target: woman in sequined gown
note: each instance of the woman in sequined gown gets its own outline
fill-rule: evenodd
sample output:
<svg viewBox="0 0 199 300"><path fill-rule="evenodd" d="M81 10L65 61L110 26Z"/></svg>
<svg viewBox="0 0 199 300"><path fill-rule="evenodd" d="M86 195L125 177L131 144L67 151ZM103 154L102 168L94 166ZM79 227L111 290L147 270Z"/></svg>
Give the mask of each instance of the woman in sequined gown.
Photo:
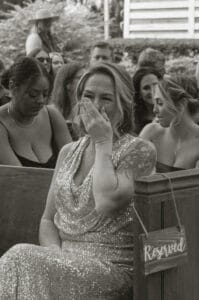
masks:
<svg viewBox="0 0 199 300"><path fill-rule="evenodd" d="M67 145L61 150L50 188L45 209L40 226L40 246L28 244L20 244L13 247L3 255L0 261L0 299L69 300L118 300L133 299L133 224L132 197L134 190L134 179L150 174L154 168L156 156L153 146L149 142L127 134L131 130L132 100L131 81L127 73L121 67L108 63L101 63L91 67L81 79L77 88L77 98L79 105L77 119L86 135L76 142Z"/></svg>

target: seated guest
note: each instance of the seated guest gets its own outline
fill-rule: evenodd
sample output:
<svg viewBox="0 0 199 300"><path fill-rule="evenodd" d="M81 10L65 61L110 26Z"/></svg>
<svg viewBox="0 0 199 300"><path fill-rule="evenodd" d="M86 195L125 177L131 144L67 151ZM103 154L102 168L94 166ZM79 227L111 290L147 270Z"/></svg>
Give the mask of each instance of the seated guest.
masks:
<svg viewBox="0 0 199 300"><path fill-rule="evenodd" d="M40 246L28 244L20 244L13 247L0 258L0 299L21 299L25 295L27 299L76 299L131 300L133 293L133 223L133 208L134 180L140 177L149 175L153 169L155 163L156 155L154 148L148 141L132 136L128 133L132 126L132 106L133 98L131 83L128 73L118 66L108 63L101 63L90 68L81 79L77 88L77 98L80 108L78 112L82 127L87 135L73 143L65 146L60 153L40 225Z"/></svg>
<svg viewBox="0 0 199 300"><path fill-rule="evenodd" d="M135 125L134 132L138 135L145 125L152 122L154 118L153 107L152 96L152 92L154 85L156 85L161 77L161 76L155 69L151 68L139 68L135 73L133 77L133 86L135 94L134 97L134 115L135 121L134 119Z"/></svg>
<svg viewBox="0 0 199 300"><path fill-rule="evenodd" d="M44 65L46 69L49 74L52 72L52 62L50 57L48 53L42 49L40 48L36 48L28 54L28 57L32 57L37 59L39 61Z"/></svg>
<svg viewBox="0 0 199 300"><path fill-rule="evenodd" d="M49 55L51 59L52 69L54 79L58 71L64 64L64 60L62 55L60 55L62 54L57 52L53 52L49 54Z"/></svg>
<svg viewBox="0 0 199 300"><path fill-rule="evenodd" d="M72 63L68 63L60 68L57 74L55 79L54 86L51 99L51 103L61 112L64 117L66 121L71 134L73 140L77 140L78 138L78 133L74 130L73 121L73 111L76 104L75 91L78 82L81 77L85 71L84 67L81 63L75 62L70 62Z"/></svg>
<svg viewBox="0 0 199 300"><path fill-rule="evenodd" d="M192 114L199 106L199 102L195 100L173 81L168 79L164 79L156 85L154 87L153 101L154 105L154 112L158 119L159 123L153 123L146 125L140 134L141 137L154 143L157 151L157 172L166 172L184 169L194 168L199 166L199 126L193 121Z"/></svg>
<svg viewBox="0 0 199 300"><path fill-rule="evenodd" d="M0 107L0 137L1 141L0 154L0 164L6 165L54 168L59 150L67 143L72 141L65 121L61 115L56 109L45 105L48 94L49 86L48 76L45 69L42 64L38 63L35 59L27 57L21 57L16 63L12 65L7 74L7 81L11 95L11 101ZM4 77L4 85L6 81Z"/></svg>
<svg viewBox="0 0 199 300"><path fill-rule="evenodd" d="M162 77L165 75L165 58L164 54L160 51L149 47L149 48L144 49L140 54L138 58L138 68L146 67L150 67L155 69L156 70L160 73Z"/></svg>

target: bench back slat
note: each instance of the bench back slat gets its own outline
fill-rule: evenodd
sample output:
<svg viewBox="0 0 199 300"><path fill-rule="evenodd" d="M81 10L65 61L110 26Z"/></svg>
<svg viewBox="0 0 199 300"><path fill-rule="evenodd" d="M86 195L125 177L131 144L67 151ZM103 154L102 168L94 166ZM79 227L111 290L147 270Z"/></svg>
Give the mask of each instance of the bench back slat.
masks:
<svg viewBox="0 0 199 300"><path fill-rule="evenodd" d="M24 242L38 244L38 230L41 217L43 213L47 196L53 173L53 169L28 168L24 167L0 166L0 255L1 255L14 244Z"/></svg>

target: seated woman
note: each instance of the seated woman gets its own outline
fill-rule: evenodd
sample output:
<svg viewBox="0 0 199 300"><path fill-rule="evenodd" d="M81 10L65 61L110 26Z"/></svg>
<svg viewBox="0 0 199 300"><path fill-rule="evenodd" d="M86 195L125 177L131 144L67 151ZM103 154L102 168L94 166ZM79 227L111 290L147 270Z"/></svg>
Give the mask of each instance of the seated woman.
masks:
<svg viewBox="0 0 199 300"><path fill-rule="evenodd" d="M40 246L25 244L20 244L13 247L0 258L0 299L11 299L15 297L19 299L25 295L27 299L55 299L66 300L76 299L131 300L133 283L133 208L134 180L144 175L149 175L154 167L156 157L156 153L152 144L137 137L128 134L132 124L132 92L131 81L126 71L121 67L108 63L101 63L92 66L81 79L77 89L77 98L79 102L79 117L81 126L87 134L78 141L65 146L60 153L56 168L49 192L45 210L41 220L40 229Z"/></svg>
<svg viewBox="0 0 199 300"><path fill-rule="evenodd" d="M134 132L137 134L141 133L140 132L146 124L151 123L154 119L152 96L152 94L153 86L157 84L160 79L162 78L159 72L154 69L150 67L143 67L138 69L135 73L133 77L133 87L135 92L134 99L134 111L135 125Z"/></svg>
<svg viewBox="0 0 199 300"><path fill-rule="evenodd" d="M71 135L74 141L78 139L78 133L75 129L74 131L73 121L73 117L74 107L76 106L75 91L78 82L81 77L85 71L84 65L80 63L74 62L70 62L60 68L57 74L55 79L54 86L51 99L51 103L61 112L65 119L67 123Z"/></svg>
<svg viewBox="0 0 199 300"><path fill-rule="evenodd" d="M64 64L64 60L62 54L58 52L53 52L49 54L50 58L51 58L52 70L54 78L55 78L56 75L58 71Z"/></svg>
<svg viewBox="0 0 199 300"><path fill-rule="evenodd" d="M199 107L199 102L195 100L173 81L168 79L164 79L158 84L154 88L153 100L154 106L154 112L158 119L159 123L153 123L146 125L140 134L141 137L154 143L157 151L157 172L166 172L184 169L194 168L199 166L199 127L193 120L192 115L195 109Z"/></svg>
<svg viewBox="0 0 199 300"><path fill-rule="evenodd" d="M3 83L9 85L11 96L11 101L0 107L0 138L1 142L0 153L0 164L6 165L23 166L54 168L59 150L67 143L71 141L71 137L64 119L56 109L45 105L49 87L49 83L45 68L34 59L26 57L22 57L11 67L7 73L7 78Z"/></svg>

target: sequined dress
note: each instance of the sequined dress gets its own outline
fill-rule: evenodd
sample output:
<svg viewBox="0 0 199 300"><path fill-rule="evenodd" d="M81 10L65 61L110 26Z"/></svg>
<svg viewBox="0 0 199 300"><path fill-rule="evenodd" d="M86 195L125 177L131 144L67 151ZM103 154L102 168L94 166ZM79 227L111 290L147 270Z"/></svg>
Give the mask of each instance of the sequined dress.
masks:
<svg viewBox="0 0 199 300"><path fill-rule="evenodd" d="M114 216L106 217L97 213L95 209L92 193L92 168L80 186L76 186L73 180L74 175L78 168L90 137L86 136L73 144L72 150L67 154L61 167L58 172L54 188L57 213L54 218L54 222L59 231L62 242L62 252L58 253L47 248L29 244L19 244L13 247L0 258L0 299L37 300L118 300L132 299L133 275L133 230L132 207L131 203L126 207L117 212ZM116 169L126 164L131 164L136 178L143 175L149 175L155 164L155 151L148 142L136 137L125 135L114 144L112 159Z"/></svg>

